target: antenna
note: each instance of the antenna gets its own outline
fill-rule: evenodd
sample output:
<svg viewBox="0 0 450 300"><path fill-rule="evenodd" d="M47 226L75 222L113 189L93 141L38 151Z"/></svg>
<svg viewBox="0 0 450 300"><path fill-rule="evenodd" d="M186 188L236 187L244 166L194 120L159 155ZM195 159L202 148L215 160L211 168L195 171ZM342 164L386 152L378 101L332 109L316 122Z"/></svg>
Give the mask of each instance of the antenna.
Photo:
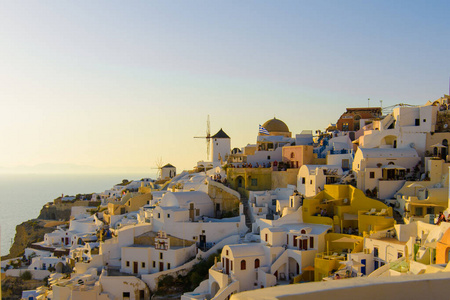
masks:
<svg viewBox="0 0 450 300"><path fill-rule="evenodd" d="M210 150L210 141L211 137L210 128L210 117L211 116L207 115L207 121L206 132L206 136L198 137L193 137L196 138L202 138L206 139L207 153L207 160L209 160Z"/></svg>

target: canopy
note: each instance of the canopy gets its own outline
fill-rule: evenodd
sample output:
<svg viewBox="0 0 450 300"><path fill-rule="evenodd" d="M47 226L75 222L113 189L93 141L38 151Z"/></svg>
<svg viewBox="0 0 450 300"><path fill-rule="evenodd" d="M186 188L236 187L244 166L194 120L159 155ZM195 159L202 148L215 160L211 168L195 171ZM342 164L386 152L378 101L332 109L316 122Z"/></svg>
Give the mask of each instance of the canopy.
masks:
<svg viewBox="0 0 450 300"><path fill-rule="evenodd" d="M356 214L344 213L343 215L343 219L346 220L358 220L358 215Z"/></svg>
<svg viewBox="0 0 450 300"><path fill-rule="evenodd" d="M436 148L445 148L447 147L439 143L436 144L430 146Z"/></svg>
<svg viewBox="0 0 450 300"><path fill-rule="evenodd" d="M302 269L304 271L314 271L315 270L314 266L308 266Z"/></svg>
<svg viewBox="0 0 450 300"><path fill-rule="evenodd" d="M344 237L340 238L336 240L335 240L331 242L338 243L336 242L351 243L359 243L360 241L360 240L348 237Z"/></svg>

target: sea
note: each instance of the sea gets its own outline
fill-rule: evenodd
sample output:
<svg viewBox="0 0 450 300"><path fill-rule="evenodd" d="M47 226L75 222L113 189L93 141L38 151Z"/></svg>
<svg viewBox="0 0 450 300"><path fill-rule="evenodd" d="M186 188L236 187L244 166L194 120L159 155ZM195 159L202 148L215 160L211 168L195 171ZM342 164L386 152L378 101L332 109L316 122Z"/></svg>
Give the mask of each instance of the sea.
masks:
<svg viewBox="0 0 450 300"><path fill-rule="evenodd" d="M142 173L128 174L0 174L0 226L1 238L0 245L1 255L7 255L14 239L15 233L15 227L19 224L30 219L37 218L43 205L62 195L70 195L94 193L99 193L111 188L116 184L121 183L123 179L132 180L138 180L142 178L156 178L155 174Z"/></svg>

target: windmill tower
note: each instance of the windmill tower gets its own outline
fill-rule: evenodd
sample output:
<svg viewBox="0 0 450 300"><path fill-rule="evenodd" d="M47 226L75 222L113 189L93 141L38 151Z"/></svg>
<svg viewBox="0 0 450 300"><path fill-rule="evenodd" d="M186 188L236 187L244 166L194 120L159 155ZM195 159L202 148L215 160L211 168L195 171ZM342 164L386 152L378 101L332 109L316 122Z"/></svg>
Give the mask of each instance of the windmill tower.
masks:
<svg viewBox="0 0 450 300"><path fill-rule="evenodd" d="M206 139L207 153L207 159L209 162L210 152L210 142L211 138L210 127L210 117L208 114L207 119L206 136L198 137L193 137L195 138L199 138Z"/></svg>

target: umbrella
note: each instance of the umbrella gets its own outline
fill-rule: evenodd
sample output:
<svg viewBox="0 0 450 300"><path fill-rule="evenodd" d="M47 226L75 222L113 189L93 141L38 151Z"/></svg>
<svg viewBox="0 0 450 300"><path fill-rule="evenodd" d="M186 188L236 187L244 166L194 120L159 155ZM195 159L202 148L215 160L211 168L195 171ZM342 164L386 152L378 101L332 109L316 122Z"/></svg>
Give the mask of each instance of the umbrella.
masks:
<svg viewBox="0 0 450 300"><path fill-rule="evenodd" d="M366 265L364 264L363 264L352 259L352 260L338 262L341 264L343 264L349 267L363 267Z"/></svg>
<svg viewBox="0 0 450 300"><path fill-rule="evenodd" d="M304 271L314 271L315 270L314 266L308 266L302 269Z"/></svg>
<svg viewBox="0 0 450 300"><path fill-rule="evenodd" d="M439 143L432 145L429 147L438 148L445 148L447 147Z"/></svg>

